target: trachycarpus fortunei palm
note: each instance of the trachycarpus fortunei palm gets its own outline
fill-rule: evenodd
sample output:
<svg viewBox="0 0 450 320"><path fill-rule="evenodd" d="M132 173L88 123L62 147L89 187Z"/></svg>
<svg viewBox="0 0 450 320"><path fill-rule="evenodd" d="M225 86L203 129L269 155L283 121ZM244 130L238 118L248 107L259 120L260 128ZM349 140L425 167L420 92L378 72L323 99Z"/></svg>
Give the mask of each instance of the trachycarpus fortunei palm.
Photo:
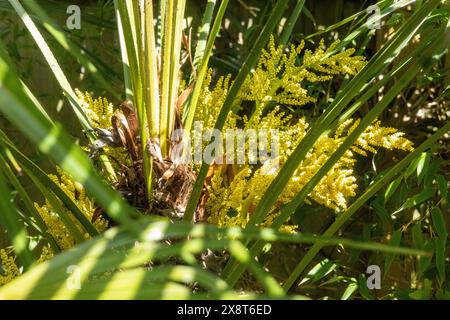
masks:
<svg viewBox="0 0 450 320"><path fill-rule="evenodd" d="M127 99L134 102L132 108L127 102L112 118L111 123L103 127L87 128L86 134L97 133L97 140L92 140L92 151L102 144L125 147L133 163L123 166L124 162L117 163L110 157L112 167L117 166L118 179L110 178L110 183L120 190L124 190L123 177L135 182L137 201L128 199L136 208L150 209L149 203L162 204L162 211L169 206L171 213L178 204L169 198L181 190L180 185L186 185L188 190L195 178L190 167L173 166L171 140L172 134L178 127L190 131L198 111L206 111L197 107L204 102L202 95L204 91L223 91L223 98L213 111L214 128L222 129L229 125L234 116L230 111L237 111L237 116L243 116L233 107L238 106L251 71L256 68L261 49L266 46L270 36L279 22L288 1L282 0L278 1L238 74L230 85L209 89L207 78L208 62L228 1L221 3L210 33L205 32L202 53L198 56L196 51L193 61L196 77L181 87L179 75L183 37L182 26L185 1L160 1L159 29L155 31L153 1L116 1ZM429 14L440 2L431 0L419 8L380 52L346 85L334 101L306 133L297 146L293 147L282 168L258 201L243 193L248 206L225 211L225 215L239 213L247 217L246 227L260 224L273 209L281 211L272 223L275 229L280 228L297 206L301 205L314 188L355 143L365 145L357 138L373 123L376 117L419 71L426 55L432 53L440 39L438 32L423 43L424 54L413 53L388 74L407 70L401 79L361 122L354 122L349 133L339 138L341 143L326 152L333 154L324 160L323 166L291 195L287 204L278 205L279 196L286 190L300 164L308 158L308 152L324 134L342 126L357 109L385 83L383 79L359 98L359 93L370 84L376 75L382 72L426 20ZM6 61L2 54L1 59L2 92L0 108L18 126L50 157L77 180L85 184L87 190L111 216L135 234L139 231L131 220L138 214L104 185L89 164L75 149L67 139L61 143L55 137L64 136L60 128L51 126L43 115L25 107L35 104L12 100L11 96L23 97L13 89L15 84L10 80ZM191 221L204 193L204 182L209 186L214 178L229 170L213 171L209 163L203 163L200 170L183 218ZM232 259L223 274L232 285L236 282L246 265L242 264L237 266ZM270 93L256 99L259 108L275 96ZM215 1L208 1L209 13L205 13L206 26L211 19ZM294 274L285 286L289 287L304 267L304 262ZM272 118L280 123L284 118L269 108ZM251 255L257 255L260 242L251 247ZM368 189L365 199L383 184L377 183L375 188ZM401 170L412 157L408 158L393 169ZM349 209L353 212L367 200L361 200ZM95 237L95 232L85 223L84 227ZM289 87L301 93L301 87ZM217 189L219 193L225 188L221 184ZM19 11L18 1L11 0ZM353 98L358 100L354 105L349 105ZM430 146L428 141L419 151ZM257 115L258 120L264 120L265 116ZM332 235L335 229L331 228L327 235ZM233 172L227 179L234 181ZM7 141L3 139L2 143L10 148ZM68 89L62 81L62 87L69 93ZM190 49L184 49L188 58ZM17 108L4 108L10 104ZM186 197L181 202L183 210ZM28 26L31 19L24 19ZM345 214L339 223L345 222ZM278 101L281 105L288 102ZM67 156L72 161L65 161Z"/></svg>
<svg viewBox="0 0 450 320"><path fill-rule="evenodd" d="M200 120L209 125L216 121L219 129L243 127L250 129L262 127L284 131L289 136L281 143L297 145L306 133L296 136L308 127L303 120L296 123L283 109L282 104L299 107L315 100L304 87L304 83L325 82L340 74L356 75L365 64L363 57L353 56L354 50L350 49L339 52L337 41L324 51L322 41L314 52L304 49L305 43L293 47L276 46L272 37L267 51L263 51L256 70L230 83L229 79L219 79L215 89L210 89L211 75L207 70L208 59L227 1L222 3L211 34L205 47L206 52L200 64L197 51L202 50L203 42L199 42L195 59L191 53L191 41L183 32L182 22L185 3L181 1L161 2L160 24L162 32L157 40L153 20L153 7L151 1L143 1L133 5L117 3L121 19L128 14L128 21L139 21L132 43L125 43L130 54L129 46L138 46L137 52L143 52L144 59L138 55L130 65L137 67L137 71L129 73L131 86L134 90L133 98L137 112L130 113L129 103L122 104L123 112L113 116L111 128L106 136L128 149L135 171L134 176L140 177L143 171L145 179L131 179L139 185L133 187L130 196L149 199L147 206L133 202L136 207L153 209L180 217L184 215L196 176L193 166L183 161L183 154L192 152L191 145L182 142L184 135L175 133L184 129L190 134L194 120ZM197 182L197 191L202 190L199 203L194 192L187 218L192 214L192 210L197 211L197 220L204 220L205 207L211 194L211 183L214 175L225 176L225 186L235 188L239 182L250 187L252 181L233 181L235 173L240 172L239 178L248 177L249 173L243 176L242 169L253 171L247 167L224 164L219 158L216 163L204 162L199 181L205 182L200 188ZM347 164L341 163L336 165L337 177L342 176L341 187L328 191L322 185L322 192L315 193L314 199L335 209L345 206L346 199L354 194L355 186L352 171L353 155L349 154ZM371 145L410 150L412 145L393 130L377 126L373 133L368 129L365 139L358 141L353 150L375 151ZM328 158L328 154L340 146L340 133L326 143L331 143L329 150L316 149L317 166ZM295 178L303 182L289 186L287 191L301 188L318 168L297 169L306 174ZM208 206L214 215L223 210L241 211L237 207L226 203L225 192L222 204ZM244 216L247 221L258 201L259 195L254 195L242 202L247 202ZM191 64L192 74L181 90L182 77L181 68L185 62ZM261 178L257 185L267 187L278 171L273 171L271 176ZM293 149L284 147L280 159L284 162ZM243 101L251 101L255 106L246 109L242 107ZM242 83L234 97L232 93L239 79ZM96 129L100 134L100 139L107 143L101 129ZM357 122L349 130L349 134L357 126ZM128 188L119 183L119 190ZM267 190L255 188L262 194ZM227 114L225 106L232 107ZM274 108L271 102L281 105ZM216 180L215 189L220 190Z"/></svg>

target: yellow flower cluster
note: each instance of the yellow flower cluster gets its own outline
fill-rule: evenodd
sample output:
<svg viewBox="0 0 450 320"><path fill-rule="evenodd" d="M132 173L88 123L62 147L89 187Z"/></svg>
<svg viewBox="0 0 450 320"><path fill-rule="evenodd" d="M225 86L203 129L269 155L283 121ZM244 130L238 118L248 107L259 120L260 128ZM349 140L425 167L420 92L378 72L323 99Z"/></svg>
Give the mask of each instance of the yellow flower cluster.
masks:
<svg viewBox="0 0 450 320"><path fill-rule="evenodd" d="M67 229L64 223L46 199L46 203L40 207L36 202L34 205L46 224L49 232L53 237L57 243L59 247L63 250L69 249L74 246L75 242L70 233Z"/></svg>
<svg viewBox="0 0 450 320"><path fill-rule="evenodd" d="M231 183L227 185L220 174L215 175L209 188L210 197L207 203L207 210L209 214L209 222L222 226L245 226L253 210L278 173L280 169L270 170L264 166L271 165L268 161L263 167L256 169L251 165L242 165ZM354 151L367 156L366 152L377 153L376 147L382 147L390 149L412 150L412 142L402 137L403 134L392 128L382 127L377 120L373 125L369 126L355 143L316 186L310 194L309 198L322 205L335 210L344 210L347 206L348 199L354 196L358 185L353 173L356 161ZM261 225L267 227L276 216L274 215L281 205L290 202L299 191L304 187L342 143L352 130L348 130L344 136L344 126L340 126L334 134L325 134L321 136L297 169L279 198L271 213ZM280 146L279 159L279 167L281 168L293 150L300 142L306 133L308 126L304 119L300 119L295 125L288 126L283 119L283 113L274 111L262 119L260 123L265 126L272 122L279 131L279 142ZM353 122L352 129L358 124L358 120L350 120L344 125L348 125ZM285 225L284 229L294 230L294 226Z"/></svg>
<svg viewBox="0 0 450 320"><path fill-rule="evenodd" d="M7 251L4 249L0 249L0 269L3 269L3 272L0 272L0 287L10 282L21 274L21 270L16 263L13 256L8 255ZM41 263L47 261L55 255L48 244L42 248L40 256L36 263Z"/></svg>
<svg viewBox="0 0 450 320"><path fill-rule="evenodd" d="M65 224L61 219L55 208L54 209L47 199L45 205L40 205L34 203L35 207L44 221L48 229L47 230L53 237L62 250L66 250L71 248L75 245L75 241ZM69 196L90 221L91 220L95 210L94 204L92 200L88 198L83 187L63 173L61 169L57 168L59 178L55 175L48 175L52 180L57 183L67 196ZM9 282L19 275L20 271L15 262L13 257L9 256L4 249L0 249L0 261L5 275L0 275L0 286ZM90 238L87 232L83 232L84 230L77 220L73 217L69 210L64 207L61 202L60 210L65 210L65 214L69 216L74 225L86 239ZM54 253L49 245L42 248L38 263L43 262L53 257ZM104 218L100 217L93 224L96 229L100 232L105 230L109 224Z"/></svg>
<svg viewBox="0 0 450 320"><path fill-rule="evenodd" d="M114 114L115 111L113 105L105 98L100 97L94 100L88 92L83 93L77 89L75 89L80 105L88 119L95 128L109 129L112 125L111 122L111 118ZM121 165L128 165L129 163L127 156L126 148L112 148L105 146L103 148L104 154L116 161L111 161L114 170L118 171L121 169Z"/></svg>
<svg viewBox="0 0 450 320"><path fill-rule="evenodd" d="M113 115L114 111L113 105L105 98L99 97L101 98L93 99L92 96L87 92L83 93L77 89L75 89L78 99L82 109L88 118L92 123L94 127L103 128L107 128L111 126L111 116Z"/></svg>
<svg viewBox="0 0 450 320"><path fill-rule="evenodd" d="M46 261L50 259L54 256L54 254L50 246L48 245L42 248L40 256L38 260L38 263L41 263Z"/></svg>
<svg viewBox="0 0 450 320"><path fill-rule="evenodd" d="M309 125L305 118L296 119L282 111L280 105L267 113L262 113L268 101L299 106L314 100L301 85L305 81L314 82L330 80L336 74L354 75L366 64L363 57L353 56L354 50L350 49L337 53L333 53L338 43L337 41L326 50L318 49L313 52L306 49L303 55L301 64L296 63L304 47L303 43L284 54L282 47L276 47L272 37L268 51L263 51L258 67L247 79L236 103L241 105L244 100L256 102L250 111L251 116L239 118L236 114L231 114L225 128L233 128L238 121L244 129L267 130L274 129L278 131L279 155L277 160L279 165L274 167L274 161L268 161L262 166L244 164L234 166L236 174L230 182L219 169L212 178L209 186L206 207L209 222L221 226L245 226L259 201L288 158L307 133ZM382 127L379 120L370 125L354 144L323 178L309 195L309 199L336 211L345 209L349 199L356 194L357 182L353 172L356 161L356 153L367 156L367 152L376 153L379 147L390 149L412 150L412 143L394 128ZM334 132L324 133L308 153L293 175L277 202L260 226L270 226L282 205L291 201L294 197L311 179L354 129L359 124L359 120L350 119L339 126ZM229 85L229 78L221 78L214 89L210 89L211 72L205 82L196 119L209 123L217 116L225 98ZM280 229L288 232L294 232L297 226L286 224Z"/></svg>
<svg viewBox="0 0 450 320"><path fill-rule="evenodd" d="M305 49L301 63L298 62L305 45L304 41L298 47L292 46L285 52L282 46L276 46L272 36L267 51L263 50L259 63L256 69L246 80L240 92L240 97L242 100L257 101L257 109L260 108L270 101L278 102L276 103L300 106L317 100L309 95L305 84L306 81L312 83L326 81L332 79L334 75L343 74L355 75L365 66L366 62L363 56L352 56L355 51L354 49L348 49L338 53L333 52L339 43L338 41L334 42L327 50L322 49L323 45L323 41L320 42L320 47L313 52Z"/></svg>
<svg viewBox="0 0 450 320"><path fill-rule="evenodd" d="M20 270L17 266L13 257L9 255L5 249L0 249L0 265L3 270L0 274L0 286L1 286L11 281L20 274Z"/></svg>
<svg viewBox="0 0 450 320"><path fill-rule="evenodd" d="M374 153L376 153L376 147L383 147L390 150L397 149L407 151L413 151L413 146L411 141L403 137L405 133L401 132L398 132L397 129L388 127L382 127L380 121L376 119L367 129L364 133L360 135L352 149L353 151L367 157L367 151ZM347 126L350 126L347 133L351 133L359 124L360 120L349 119L339 126L336 137L344 131Z"/></svg>
<svg viewBox="0 0 450 320"><path fill-rule="evenodd" d="M41 206L35 203L35 207L42 217L48 228L48 232L53 236L58 245L63 251L71 248L75 245L75 241L65 223L61 219L55 208L46 200L45 204ZM91 220L95 210L94 202L88 198L83 187L63 173L58 167L57 167L60 178L54 175L50 175L51 179L60 186L60 187L74 202L90 221ZM73 217L69 210L67 209L61 204L61 209L66 211L65 213L70 217L72 222L76 226L86 239L89 239L89 235L86 232L82 233L84 230L77 220ZM107 221L101 217L95 221L94 226L98 231L104 231L107 227Z"/></svg>
<svg viewBox="0 0 450 320"><path fill-rule="evenodd" d="M213 89L210 89L212 78L212 69L209 69L206 75L203 83L202 88L197 107L195 117L195 121L201 121L204 123L212 126L215 122L222 106L228 93L230 85L230 76L224 77L220 77L215 85ZM234 126L234 118L231 114L227 119L226 127L230 128Z"/></svg>

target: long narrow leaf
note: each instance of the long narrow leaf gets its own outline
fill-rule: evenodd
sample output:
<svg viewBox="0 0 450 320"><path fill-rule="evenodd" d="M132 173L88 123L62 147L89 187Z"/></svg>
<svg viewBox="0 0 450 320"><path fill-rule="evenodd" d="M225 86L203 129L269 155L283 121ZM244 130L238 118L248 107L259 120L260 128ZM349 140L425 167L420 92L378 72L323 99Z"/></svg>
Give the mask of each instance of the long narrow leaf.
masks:
<svg viewBox="0 0 450 320"><path fill-rule="evenodd" d="M104 88L117 99L120 99L120 95L117 94L116 90L113 89L110 84L103 76L100 71L96 66L82 51L66 34L63 30L58 27L57 25L46 13L34 0L28 0L24 3L30 10L33 13L41 19L42 23L45 28L66 51L77 59L81 65L85 66L87 70L91 73L94 79Z"/></svg>
<svg viewBox="0 0 450 320"><path fill-rule="evenodd" d="M136 242L136 238L118 228L114 228L109 230L101 236L77 246L75 250L67 251L47 262L38 265L32 270L11 283L0 289L0 297L19 299L32 298L83 298L83 294L77 294L78 290L71 290L66 285L71 283L71 275L66 272L68 266L77 266L76 272L79 276L81 290L86 290L99 283L95 279L100 279L107 289L102 291L95 291L101 296L90 296L90 298L102 298L115 292L110 286L110 282L125 275L122 271L139 272L144 272L155 281L158 274L153 275L151 270L131 271L151 261L164 261L168 258L177 256L182 257L187 254L199 254L208 249L230 248L231 254L238 260L251 265L252 272L264 282L270 294L280 297L281 291L272 278L261 270L259 266L251 261L246 249L238 240L248 239L274 241L285 241L297 243L320 243L324 245L333 245L340 244L355 248L412 255L429 255L429 253L415 249L403 248L368 242L361 242L344 239L333 239L300 234L291 235L270 229L257 229L247 230L236 227L222 229L212 225L193 225L189 223L173 223L165 221L154 222L146 216L139 221L141 242ZM135 277L122 285L122 290L130 293L141 284L142 277ZM188 242L177 242L169 245L160 240L191 236ZM216 290L227 290L228 286L217 279L210 284ZM196 277L187 279L192 281L201 280Z"/></svg>
<svg viewBox="0 0 450 320"><path fill-rule="evenodd" d="M47 155L52 159L64 170L77 181L84 185L89 194L94 197L106 210L111 217L126 225L131 229L135 229L134 224L129 216L138 215L136 211L123 201L121 197L107 185L95 170L87 157L81 149L71 141L70 137L65 132L60 125L53 125L33 106L33 102L26 96L21 87L18 77L14 74L5 61L4 56L4 51L0 49L0 111L6 115L25 135L39 147L40 151Z"/></svg>
<svg viewBox="0 0 450 320"><path fill-rule="evenodd" d="M16 158L28 176L34 181L38 181L52 192L53 192L71 213L74 217L84 228L91 237L95 237L98 233L96 229L70 197L40 168L22 153L7 139L5 134L0 129L0 145L2 145L10 151Z"/></svg>
<svg viewBox="0 0 450 320"><path fill-rule="evenodd" d="M58 63L56 59L40 32L31 18L18 0L9 0L10 4L13 6L32 36L38 46L51 69L65 96L68 100L77 117L85 131L88 138L89 138L92 143L95 139L92 133L92 126L83 110L82 109L75 93ZM112 180L117 180L114 170L105 155L100 155L101 163L105 168L109 178Z"/></svg>
<svg viewBox="0 0 450 320"><path fill-rule="evenodd" d="M69 101L73 109L83 128L88 131L92 129L92 127L88 119L82 109L79 103L76 95L68 81L64 73L58 63L51 50L48 46L37 27L21 4L19 0L9 0L10 3L14 8L31 34L51 69L64 92L64 94Z"/></svg>
<svg viewBox="0 0 450 320"><path fill-rule="evenodd" d="M0 155L1 170L2 170L5 176L15 189L18 193L24 204L24 206L28 212L28 218L33 219L32 223L37 226L34 228L46 239L51 246L55 253L59 253L60 249L52 235L48 231L47 226L33 204L33 203L25 189L22 185L19 180L14 173L4 157ZM6 152L0 144L0 153L4 154Z"/></svg>
<svg viewBox="0 0 450 320"><path fill-rule="evenodd" d="M194 87L192 95L186 107L185 111L184 128L186 132L190 132L192 125L198 101L203 85L204 80L207 72L209 60L212 54L212 50L221 25L224 14L228 5L228 0L221 1L221 3L210 34L205 48L203 57L197 57L197 59L201 59L201 64ZM196 49L201 50L201 47Z"/></svg>
<svg viewBox="0 0 450 320"><path fill-rule="evenodd" d="M32 265L35 260L35 258L29 248L29 243L26 229L18 212L11 202L11 193L5 182L6 181L2 173L0 173L0 207L1 213L0 218L0 222L5 225L8 231L7 235L14 248L15 252L23 265L26 270Z"/></svg>
<svg viewBox="0 0 450 320"><path fill-rule="evenodd" d="M297 2L289 18L286 23L283 27L283 31L280 37L280 38L279 42L284 46L288 43L289 39L290 38L295 25L301 13L306 0L297 0Z"/></svg>

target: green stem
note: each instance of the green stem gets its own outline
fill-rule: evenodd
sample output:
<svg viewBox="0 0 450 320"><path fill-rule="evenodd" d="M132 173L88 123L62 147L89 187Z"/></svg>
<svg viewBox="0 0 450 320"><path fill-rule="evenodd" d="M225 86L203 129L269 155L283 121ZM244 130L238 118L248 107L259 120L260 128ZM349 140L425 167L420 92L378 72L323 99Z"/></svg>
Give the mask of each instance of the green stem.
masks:
<svg viewBox="0 0 450 320"><path fill-rule="evenodd" d="M171 141L171 135L174 129L175 125L176 114L178 113L176 102L177 101L180 78L179 79L180 65L180 61L182 38L184 14L186 5L186 0L176 0L176 5L174 15L174 38L172 39L172 43L170 69L170 79L169 102L168 109L167 130L166 141Z"/></svg>
<svg viewBox="0 0 450 320"><path fill-rule="evenodd" d="M203 85L204 80L207 72L209 60L211 56L215 40L220 30L221 25L229 0L222 1L218 11L217 15L206 45L206 49L204 50L203 57L197 57L197 53L200 54L201 46L197 49L196 53L196 57L199 61L201 58L201 66L198 73L195 85L193 91L192 95L186 107L184 114L184 128L188 134L191 131L195 113L198 101Z"/></svg>
<svg viewBox="0 0 450 320"><path fill-rule="evenodd" d="M11 193L6 183L6 179L0 171L0 208L1 212L0 217L0 221L6 228L8 230L7 235L20 261L26 270L30 268L30 267L36 259L29 248L29 241L26 229L20 218L17 210L13 205L11 201Z"/></svg>
<svg viewBox="0 0 450 320"><path fill-rule="evenodd" d="M205 50L207 45L208 36L210 32L211 23L215 7L217 0L207 0L206 6L202 20L201 25L198 32L199 36L197 43L193 60L194 69L191 75L190 82L194 82L196 72L200 67L204 57L210 56L205 54Z"/></svg>
<svg viewBox="0 0 450 320"><path fill-rule="evenodd" d="M287 22L284 26L284 29L279 41L283 46L286 46L298 19L301 13L306 0L297 0L297 3L290 16Z"/></svg>

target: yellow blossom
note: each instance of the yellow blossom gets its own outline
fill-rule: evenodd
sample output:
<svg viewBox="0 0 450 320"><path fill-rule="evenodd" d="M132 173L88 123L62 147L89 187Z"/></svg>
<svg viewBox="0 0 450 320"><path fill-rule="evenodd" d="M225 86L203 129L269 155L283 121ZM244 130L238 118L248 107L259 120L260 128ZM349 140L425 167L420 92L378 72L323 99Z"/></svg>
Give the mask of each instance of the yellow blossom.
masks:
<svg viewBox="0 0 450 320"><path fill-rule="evenodd" d="M39 205L35 203L35 207L48 227L48 231L54 238L60 248L64 250L72 248L75 244L75 240L70 233L65 224L50 203L47 200L44 205ZM87 196L83 187L65 174L58 167L59 178L55 175L48 175L55 183L57 183L67 196L71 198L85 216L90 220L92 219L95 209L93 201ZM95 221L94 226L98 231L104 231L107 227L107 221L101 217ZM64 208L64 209L71 218L73 223L80 231L84 230L77 220L72 215L69 210ZM84 232L85 239L89 239L87 232Z"/></svg>
<svg viewBox="0 0 450 320"><path fill-rule="evenodd" d="M50 246L48 245L42 248L41 254L38 260L38 263L41 263L46 261L54 257L54 254Z"/></svg>
<svg viewBox="0 0 450 320"><path fill-rule="evenodd" d="M79 102L83 111L86 115L88 119L95 128L109 129L111 126L111 118L114 114L114 107L105 97L99 97L95 99L87 92L83 93L79 90L75 89ZM128 154L125 148L118 148L102 147L105 154L116 161L111 161L113 168L117 171L119 170L120 164L125 165L129 164L129 158L127 158Z"/></svg>
<svg viewBox="0 0 450 320"><path fill-rule="evenodd" d="M195 116L195 121L201 121L206 124L214 124L227 95L230 85L230 76L224 77L220 77L216 83L213 89L210 89L212 78L212 71L213 70L209 69L203 83L198 105ZM226 127L233 127L232 122L233 117L229 117Z"/></svg>
<svg viewBox="0 0 450 320"><path fill-rule="evenodd" d="M113 115L114 111L113 105L105 98L99 97L101 98L93 99L92 96L87 92L83 93L77 89L75 89L78 99L82 109L88 118L92 123L94 127L107 128L111 126L111 116Z"/></svg>
<svg viewBox="0 0 450 320"><path fill-rule="evenodd" d="M0 271L0 287L10 282L21 274L21 270L16 263L14 257L11 255L9 255L6 249L0 249ZM40 256L37 262L40 263L48 260L54 256L50 246L43 246Z"/></svg>
<svg viewBox="0 0 450 320"><path fill-rule="evenodd" d="M240 99L245 100L256 101L261 108L269 101L275 101L276 103L300 106L317 100L310 96L306 88L306 81L311 83L327 81L331 79L336 75L343 74L355 75L366 63L364 58L360 56L353 56L355 49L348 49L338 53L333 53L339 43L338 41L334 42L328 49L323 50L323 41L321 41L319 48L313 52L309 50L304 51L302 62L298 63L298 58L301 54L305 45L303 41L298 47L292 46L285 53L282 46L276 46L272 36L267 51L263 50L256 70L247 78L240 92Z"/></svg>
<svg viewBox="0 0 450 320"><path fill-rule="evenodd" d="M0 275L0 286L1 286L11 281L19 275L20 275L20 271L13 257L9 255L5 249L0 249L0 264L3 271Z"/></svg>
<svg viewBox="0 0 450 320"><path fill-rule="evenodd" d="M246 80L233 109L244 108L242 101L247 100L254 101L254 105L245 105L251 115L240 118L235 114L230 114L229 121L225 127L234 126L239 122L243 129L267 130L274 129L278 131L279 154L277 160L280 166L267 169L265 164L261 167L253 165L235 165L236 174L231 182L225 180L220 170L213 177L209 186L206 207L209 222L222 226L238 226L245 227L253 211L288 158L306 135L309 125L305 118L294 119L283 110L283 105L287 104L300 106L314 100L303 86L305 81L312 82L326 81L339 74L355 75L366 64L363 57L353 56L354 50L350 49L335 53L338 42L333 43L327 50L319 48L313 52L305 49L302 59L298 59L304 48L304 43L285 52L281 46L276 47L272 37L267 51L263 51L257 68ZM378 119L364 131L350 149L339 159L308 196L312 200L335 211L347 208L349 199L355 196L358 185L354 172L356 161L355 152L367 156L367 152L376 153L378 148L397 149L408 151L412 150L412 143L394 128L382 127ZM260 226L270 226L279 209L282 205L291 201L295 196L312 178L358 124L359 120L349 119L343 123L334 131L322 135L305 157L296 170L274 206ZM227 78L221 78L214 89L210 89L211 74L210 72L204 84L203 94L200 99L197 119L211 124L219 112L230 84ZM297 227L286 223L279 229L289 232L295 232ZM280 104L267 113L265 108L270 100ZM245 146L250 145L248 140Z"/></svg>

